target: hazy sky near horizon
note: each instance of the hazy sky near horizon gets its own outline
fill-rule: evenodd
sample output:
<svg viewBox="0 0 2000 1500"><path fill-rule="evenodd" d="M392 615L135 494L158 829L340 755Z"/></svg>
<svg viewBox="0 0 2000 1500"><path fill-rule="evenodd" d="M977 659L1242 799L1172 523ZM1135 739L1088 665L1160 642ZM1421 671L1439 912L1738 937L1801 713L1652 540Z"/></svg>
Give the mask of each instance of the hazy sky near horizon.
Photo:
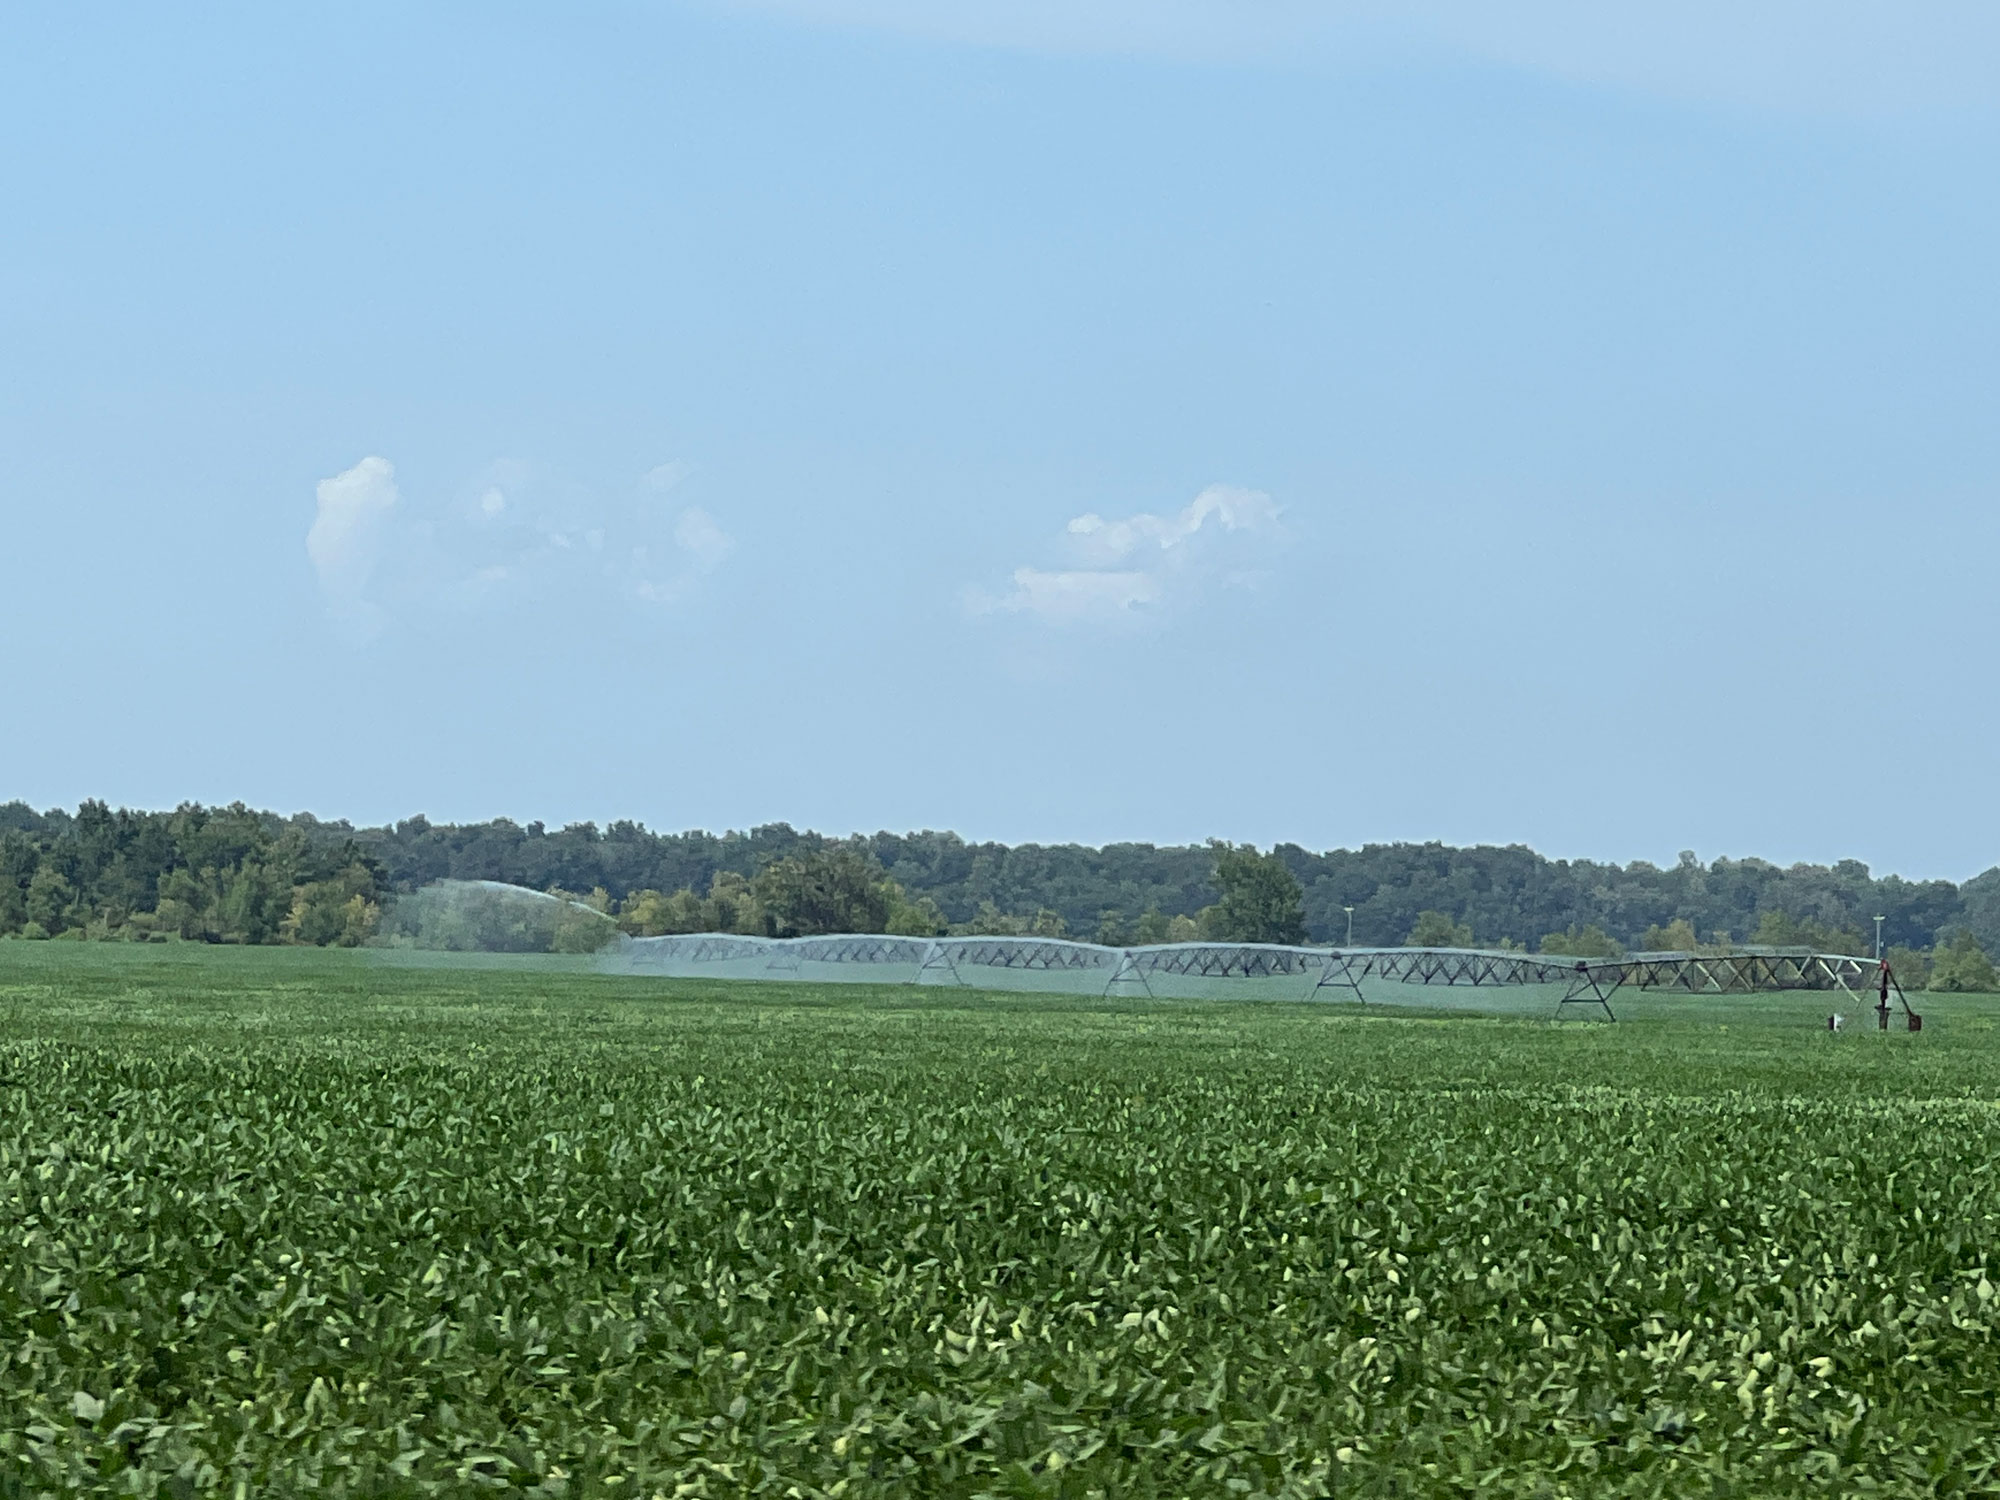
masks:
<svg viewBox="0 0 2000 1500"><path fill-rule="evenodd" d="M657 2L558 6L11 7L0 23L0 533L13 678L0 713L0 800L231 801L356 819L640 819L655 827L943 828L1009 841L1525 842L1554 855L1671 861L1680 848L1962 878L2000 862L1996 680L2000 353L2000 12L1989 5L1636 4L1300 3Z"/></svg>

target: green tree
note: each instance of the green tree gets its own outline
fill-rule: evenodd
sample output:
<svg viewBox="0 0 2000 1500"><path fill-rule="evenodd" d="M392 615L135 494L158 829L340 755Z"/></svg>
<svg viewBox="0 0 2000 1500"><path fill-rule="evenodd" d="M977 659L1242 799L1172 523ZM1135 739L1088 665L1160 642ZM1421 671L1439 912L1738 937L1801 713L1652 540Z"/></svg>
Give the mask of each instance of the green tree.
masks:
<svg viewBox="0 0 2000 1500"><path fill-rule="evenodd" d="M595 952L607 946L617 938L617 924L585 899L565 896L555 918L548 951L557 953L582 954Z"/></svg>
<svg viewBox="0 0 2000 1500"><path fill-rule="evenodd" d="M1235 846L1219 840L1209 844L1215 858L1212 879L1221 896L1215 907L1212 928L1218 940L1295 945L1305 942L1304 892L1297 878L1276 853L1261 854L1251 845Z"/></svg>
<svg viewBox="0 0 2000 1500"><path fill-rule="evenodd" d="M1137 922L1133 934L1135 945L1162 945L1171 941L1169 919L1156 904L1148 906Z"/></svg>
<svg viewBox="0 0 2000 1500"><path fill-rule="evenodd" d="M621 931L636 937L649 937L665 935L680 929L666 925L666 909L671 898L656 889L646 888L630 892L619 905L616 918ZM676 895L691 894L678 891Z"/></svg>
<svg viewBox="0 0 2000 1500"><path fill-rule="evenodd" d="M957 930L965 935L1019 935L1026 931L1026 923L1021 919L1000 910L996 903L989 898L980 901L971 919L961 924Z"/></svg>
<svg viewBox="0 0 2000 1500"><path fill-rule="evenodd" d="M1068 930L1061 914L1047 907L1040 908L1031 916L1021 916L1001 910L992 900L981 901L972 919L950 930L966 935L987 935L1065 937Z"/></svg>
<svg viewBox="0 0 2000 1500"><path fill-rule="evenodd" d="M1901 945L1891 945L1884 955L1897 982L1906 993L1927 988L1931 971L1931 956L1923 950Z"/></svg>
<svg viewBox="0 0 2000 1500"><path fill-rule="evenodd" d="M1617 959L1623 956L1622 946L1594 924L1580 927L1573 925L1565 931L1544 936L1538 950L1543 954L1589 958Z"/></svg>
<svg viewBox="0 0 2000 1500"><path fill-rule="evenodd" d="M1811 917L1799 917L1780 908L1763 912L1750 940L1751 945L1784 948L1802 948L1823 953L1857 955L1872 952L1872 943L1866 943L1858 930L1838 927Z"/></svg>
<svg viewBox="0 0 2000 1500"><path fill-rule="evenodd" d="M0 836L0 934L18 931L28 922L27 890L40 861L40 852L32 838L24 832L9 831Z"/></svg>
<svg viewBox="0 0 2000 1500"><path fill-rule="evenodd" d="M1643 935L1639 944L1641 952L1670 952L1693 953L1698 951L1699 946L1693 925L1685 917L1676 917L1665 926L1651 925Z"/></svg>
<svg viewBox="0 0 2000 1500"><path fill-rule="evenodd" d="M880 866L854 846L842 844L807 850L772 861L752 882L764 910L770 935L785 937L840 933L886 931L892 896Z"/></svg>
<svg viewBox="0 0 2000 1500"><path fill-rule="evenodd" d="M1471 925L1457 922L1449 913L1436 910L1425 910L1420 912L1415 924L1405 939L1405 947L1424 947L1466 948L1473 946L1474 936Z"/></svg>
<svg viewBox="0 0 2000 1500"><path fill-rule="evenodd" d="M1102 946L1119 948L1133 946L1135 942L1135 928L1127 919L1123 911L1116 908L1110 908L1101 912L1093 941Z"/></svg>
<svg viewBox="0 0 2000 1500"><path fill-rule="evenodd" d="M647 937L704 931L708 926L702 900L690 889L682 889L667 895L653 888L632 893L621 906L618 918L619 929L634 936Z"/></svg>
<svg viewBox="0 0 2000 1500"><path fill-rule="evenodd" d="M342 928L333 941L335 945L345 947L360 947L373 938L379 926L381 911L378 904L357 893L349 897L342 907Z"/></svg>
<svg viewBox="0 0 2000 1500"><path fill-rule="evenodd" d="M712 876L708 897L701 905L698 924L685 930L760 935L766 931L765 911L753 882L738 872L723 870Z"/></svg>
<svg viewBox="0 0 2000 1500"><path fill-rule="evenodd" d="M380 915L371 868L356 860L328 879L303 883L293 888L290 908L280 924L280 935L288 942L321 946L359 946L375 933Z"/></svg>
<svg viewBox="0 0 2000 1500"><path fill-rule="evenodd" d="M1955 925L1964 925L1991 951L2000 952L2000 867L1994 867L1964 883L1957 891L1957 910L1952 914Z"/></svg>
<svg viewBox="0 0 2000 1500"><path fill-rule="evenodd" d="M1962 929L1936 951L1928 988L1933 991L1990 993L2000 989L2000 975L1970 929Z"/></svg>
<svg viewBox="0 0 2000 1500"><path fill-rule="evenodd" d="M292 886L287 872L253 859L243 859L223 880L220 898L213 909L213 929L230 942L261 944L276 937L291 905Z"/></svg>
<svg viewBox="0 0 2000 1500"><path fill-rule="evenodd" d="M156 913L160 929L183 938L193 938L202 932L202 915L210 895L201 876L189 868L181 867L168 871L159 881Z"/></svg>
<svg viewBox="0 0 2000 1500"><path fill-rule="evenodd" d="M899 884L892 880L886 882L889 895L888 916L883 930L888 933L909 936L932 937L942 935L949 931L949 925L937 903L928 895L910 898Z"/></svg>
<svg viewBox="0 0 2000 1500"><path fill-rule="evenodd" d="M27 921L51 935L61 932L68 924L66 916L75 900L75 889L69 880L51 866L44 865L34 873L25 893L25 909Z"/></svg>

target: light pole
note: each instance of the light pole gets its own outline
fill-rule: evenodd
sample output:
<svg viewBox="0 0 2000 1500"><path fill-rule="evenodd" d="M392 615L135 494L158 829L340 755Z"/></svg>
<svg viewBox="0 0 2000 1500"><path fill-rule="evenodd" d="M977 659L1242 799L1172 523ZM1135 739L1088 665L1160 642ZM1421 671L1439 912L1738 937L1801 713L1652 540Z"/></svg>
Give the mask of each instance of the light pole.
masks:
<svg viewBox="0 0 2000 1500"><path fill-rule="evenodd" d="M1876 932L1875 941L1875 957L1878 962L1882 956L1882 934L1885 917L1877 914L1874 919Z"/></svg>
<svg viewBox="0 0 2000 1500"><path fill-rule="evenodd" d="M1352 905L1342 907L1347 916L1347 926L1345 946L1352 947L1353 914L1355 909Z"/></svg>

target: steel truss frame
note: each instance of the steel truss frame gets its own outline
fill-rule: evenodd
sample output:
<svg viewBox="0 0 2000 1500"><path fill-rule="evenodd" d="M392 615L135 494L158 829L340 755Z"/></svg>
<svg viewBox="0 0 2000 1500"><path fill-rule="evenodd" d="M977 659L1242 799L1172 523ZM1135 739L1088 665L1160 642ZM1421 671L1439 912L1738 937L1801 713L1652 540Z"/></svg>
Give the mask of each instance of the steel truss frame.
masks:
<svg viewBox="0 0 2000 1500"><path fill-rule="evenodd" d="M1323 971L1307 996L1312 999L1323 988L1348 988L1359 1002L1365 1003L1359 982L1370 977L1392 982L1471 987L1516 986L1561 982L1574 967L1576 961L1501 950L1408 947L1331 950L1323 953Z"/></svg>
<svg viewBox="0 0 2000 1500"><path fill-rule="evenodd" d="M1115 967L1120 950L1050 938L983 935L927 940L930 945L920 967L916 982L967 984L959 965L1028 972L1064 972L1093 970Z"/></svg>
<svg viewBox="0 0 2000 1500"><path fill-rule="evenodd" d="M1900 983L1885 962L1847 955L1825 954L1805 949L1756 948L1727 954L1641 953L1622 960L1578 961L1575 975L1559 1006L1597 1004L1611 1017L1609 997L1624 986L1642 990L1678 990L1691 995L1783 991L1813 991L1845 993L1858 1002L1869 989L1877 990L1880 1022L1886 1029L1891 991L1907 1017L1912 1015Z"/></svg>
<svg viewBox="0 0 2000 1500"><path fill-rule="evenodd" d="M1053 938L997 935L933 938L868 933L778 940L724 933L623 940L622 951L636 965L663 967L766 959L768 971L797 974L803 963L915 965L914 983L969 985L965 968L1054 973L1106 973L1102 994L1133 988L1152 996L1152 978L1164 976L1241 979L1312 975L1304 998L1316 999L1324 989L1346 990L1361 1004L1365 978L1413 985L1481 988L1563 984L1557 1016L1575 1007L1594 1008L1615 1022L1610 999L1622 989L1708 994L1803 990L1844 993L1856 999L1879 987L1881 1024L1887 1025L1889 991L1909 1016L1909 1007L1896 978L1876 961L1803 949L1746 949L1727 954L1645 953L1614 960L1456 948L1371 948L1323 949L1263 944L1193 943L1117 948Z"/></svg>
<svg viewBox="0 0 2000 1500"><path fill-rule="evenodd" d="M1268 944L1186 943L1106 950L1121 956L1104 990L1108 996L1116 988L1135 986L1152 996L1152 976L1189 976L1201 978L1259 978L1316 972L1327 958L1323 950Z"/></svg>
<svg viewBox="0 0 2000 1500"><path fill-rule="evenodd" d="M793 954L801 962L846 963L921 963L927 951L928 939L901 935L871 934L852 934L794 939L786 941L768 940L773 948L781 948Z"/></svg>
<svg viewBox="0 0 2000 1500"><path fill-rule="evenodd" d="M630 939L620 944L620 951L637 964L662 967L675 963L693 964L736 961L767 955L771 946L768 939L726 934L687 934L643 939Z"/></svg>
<svg viewBox="0 0 2000 1500"><path fill-rule="evenodd" d="M1752 990L1833 990L1853 992L1857 985L1865 986L1877 968L1875 961L1856 957L1822 954L1802 949L1756 949L1721 955L1694 955L1682 953L1635 954L1623 961L1621 983L1641 988L1677 988L1693 993L1722 993Z"/></svg>

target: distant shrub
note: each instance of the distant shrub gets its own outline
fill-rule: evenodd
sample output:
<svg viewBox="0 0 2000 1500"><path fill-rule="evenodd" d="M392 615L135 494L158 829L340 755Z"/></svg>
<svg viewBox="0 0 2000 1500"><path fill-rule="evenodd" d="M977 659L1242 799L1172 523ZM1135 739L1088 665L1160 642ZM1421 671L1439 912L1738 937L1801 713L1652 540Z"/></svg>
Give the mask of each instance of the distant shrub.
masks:
<svg viewBox="0 0 2000 1500"><path fill-rule="evenodd" d="M2000 977L1990 959L1970 931L1962 930L1936 951L1928 988L1933 991L1990 993L2000 990Z"/></svg>
<svg viewBox="0 0 2000 1500"><path fill-rule="evenodd" d="M1623 950L1619 943L1593 924L1579 927L1573 925L1565 932L1548 934L1540 941L1540 952L1545 954L1591 958L1617 959L1623 956Z"/></svg>

